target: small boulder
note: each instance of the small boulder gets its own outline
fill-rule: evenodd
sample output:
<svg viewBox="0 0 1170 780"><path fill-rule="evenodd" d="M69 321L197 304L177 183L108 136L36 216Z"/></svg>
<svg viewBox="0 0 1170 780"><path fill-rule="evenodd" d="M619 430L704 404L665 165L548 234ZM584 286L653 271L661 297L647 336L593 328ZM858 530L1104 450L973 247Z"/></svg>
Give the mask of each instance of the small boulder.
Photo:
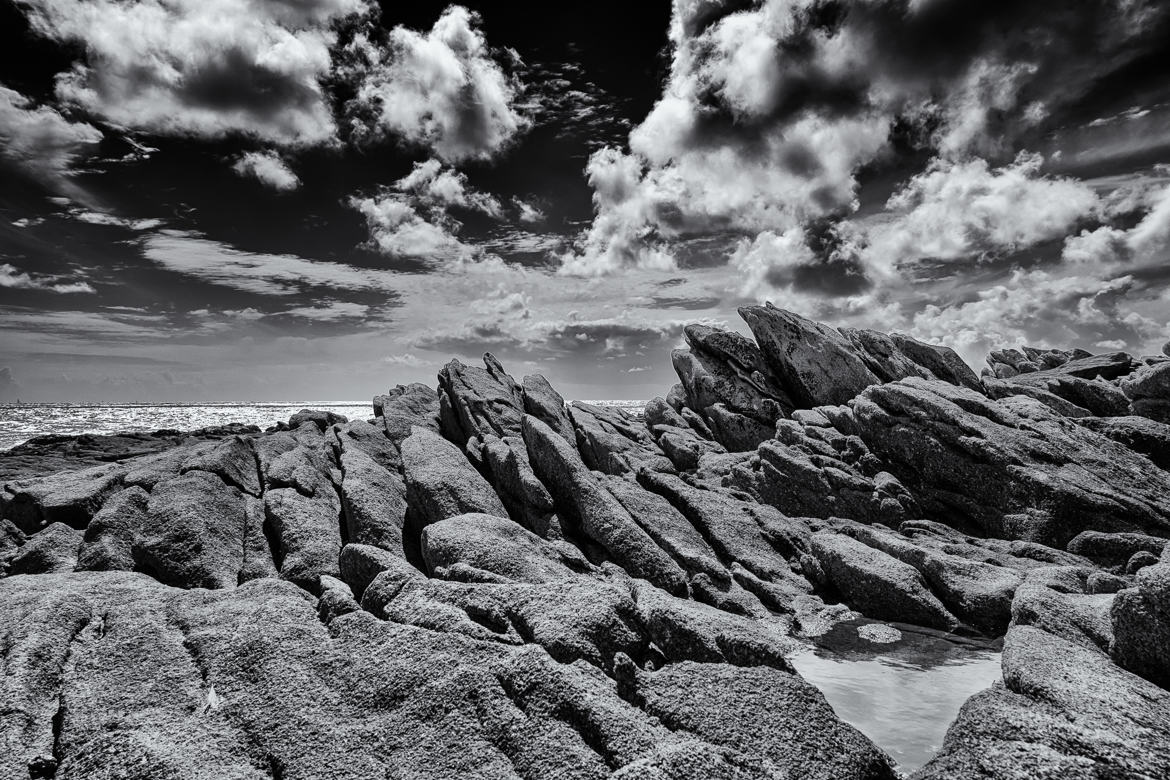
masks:
<svg viewBox="0 0 1170 780"><path fill-rule="evenodd" d="M78 552L83 536L81 532L63 523L58 522L50 525L29 537L16 554L10 559L8 575L33 574L47 574L73 571L77 564Z"/></svg>

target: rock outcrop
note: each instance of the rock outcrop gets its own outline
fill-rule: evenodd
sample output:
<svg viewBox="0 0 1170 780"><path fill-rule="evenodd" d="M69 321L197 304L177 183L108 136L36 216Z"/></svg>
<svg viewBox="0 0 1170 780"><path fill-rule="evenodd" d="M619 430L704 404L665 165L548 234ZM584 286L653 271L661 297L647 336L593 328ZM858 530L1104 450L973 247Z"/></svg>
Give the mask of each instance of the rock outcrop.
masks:
<svg viewBox="0 0 1170 780"><path fill-rule="evenodd" d="M369 421L305 410L267 431L239 427L103 437L46 437L0 455L0 666L0 777L118 778L895 778L898 770L883 750L841 719L789 660L811 638L864 622L868 637L905 631L1003 645L1002 681L969 699L919 778L1170 776L1170 433L1165 360L1032 347L994 351L981 378L951 350L902 335L830 326L766 305L741 310L753 338L703 325L686 327L687 349L672 354L680 383L646 405L642 419L610 406L565 401L543 376L515 380L491 354L480 368L453 361L440 370L438 388L405 384L375 398Z"/></svg>

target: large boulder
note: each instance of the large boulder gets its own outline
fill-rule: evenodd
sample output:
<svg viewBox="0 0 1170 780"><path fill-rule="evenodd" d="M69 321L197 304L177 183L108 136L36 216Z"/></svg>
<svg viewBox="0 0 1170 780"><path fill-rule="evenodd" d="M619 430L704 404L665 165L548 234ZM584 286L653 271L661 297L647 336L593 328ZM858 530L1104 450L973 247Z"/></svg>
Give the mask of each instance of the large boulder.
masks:
<svg viewBox="0 0 1170 780"><path fill-rule="evenodd" d="M894 333L889 336L899 350L911 360L932 373L936 378L977 391L981 390L980 379L965 361L950 347L925 343L903 334Z"/></svg>
<svg viewBox="0 0 1170 780"><path fill-rule="evenodd" d="M723 492L695 488L674 476L642 471L637 477L640 484L665 498L695 527L721 560L738 564L764 582L789 584L793 579L793 564L808 547L809 528L798 521L791 520L774 509L734 497Z"/></svg>
<svg viewBox="0 0 1170 780"><path fill-rule="evenodd" d="M334 426L332 434L336 443L336 449L341 452L359 450L383 468L394 473L401 471L401 460L399 452L400 439L397 443L388 436L383 426L364 421L353 421L346 424Z"/></svg>
<svg viewBox="0 0 1170 780"><path fill-rule="evenodd" d="M1147 417L1133 415L1106 418L1098 417L1084 417L1078 420L1079 424L1122 444L1128 448L1144 455L1160 468L1170 471L1170 425L1152 420Z"/></svg>
<svg viewBox="0 0 1170 780"><path fill-rule="evenodd" d="M543 422L564 438L568 442L576 448L576 434L567 412L565 400L551 385L544 376L537 374L523 377L522 384L523 408L524 412L535 417Z"/></svg>
<svg viewBox="0 0 1170 780"><path fill-rule="evenodd" d="M490 582L526 582L535 584L572 577L577 572L587 571L592 567L572 545L550 543L509 519L480 514L466 514L433 523L423 530L421 542L423 558L433 575L452 580Z"/></svg>
<svg viewBox="0 0 1170 780"><path fill-rule="evenodd" d="M877 526L858 525L847 528L846 532L866 544L912 566L919 571L931 591L952 614L972 626L992 635L1005 633L1011 618L1013 598L1024 576L1013 568L957 555L947 551L964 552L955 545L927 546L900 534Z"/></svg>
<svg viewBox="0 0 1170 780"><path fill-rule="evenodd" d="M341 486L341 503L344 514L347 542L372 545L399 552L403 549L403 532L407 511L406 486L397 471L390 472L359 447L349 446L340 456L343 478Z"/></svg>
<svg viewBox="0 0 1170 780"><path fill-rule="evenodd" d="M244 498L238 488L227 485L218 477L204 471L193 471L161 483L151 492L145 522L138 528L134 545L137 570L148 572L162 583L187 588L235 588L243 564L246 520Z"/></svg>
<svg viewBox="0 0 1170 780"><path fill-rule="evenodd" d="M523 435L533 470L553 496L562 519L571 523L576 530L604 550L605 554L632 575L646 579L671 593L687 593L686 576L679 566L630 515L626 509L598 480L583 463L577 453L564 439L535 417L524 416Z"/></svg>
<svg viewBox="0 0 1170 780"><path fill-rule="evenodd" d="M958 621L929 590L921 574L913 567L877 549L844 535L831 532L818 532L811 537L810 550L831 586L840 593L850 605L869 617L910 623L946 630L956 628Z"/></svg>
<svg viewBox="0 0 1170 780"><path fill-rule="evenodd" d="M828 780L854 780L898 777L888 757L855 729L839 721L821 692L792 672L768 667L747 668L723 664L683 662L656 672L646 672L630 668L629 696L671 730L691 732L711 742L743 750L761 752L772 762L780 776Z"/></svg>
<svg viewBox="0 0 1170 780"><path fill-rule="evenodd" d="M123 489L110 498L87 526L82 543L78 551L78 570L113 571L133 571L137 568L138 554L136 547L142 528L146 525L150 494L140 487L134 486Z"/></svg>
<svg viewBox="0 0 1170 780"><path fill-rule="evenodd" d="M1111 652L1118 664L1166 689L1170 689L1170 561L1144 567L1135 575L1133 588L1122 590L1115 599L1112 612L1113 641Z"/></svg>
<svg viewBox="0 0 1170 780"><path fill-rule="evenodd" d="M741 308L739 313L751 329L767 362L768 370L800 408L846 403L867 387L882 382L866 365L849 341L839 331L769 304Z"/></svg>
<svg viewBox="0 0 1170 780"><path fill-rule="evenodd" d="M949 730L940 753L912 777L916 780L940 780L954 778L1021 778L1044 777L1092 780L1103 777L1152 778L1170 774L1170 693L1114 665L1102 651L1030 626L1013 627L1006 636L1003 659L1004 682L974 696L965 704Z"/></svg>
<svg viewBox="0 0 1170 780"><path fill-rule="evenodd" d="M57 573L73 571L77 564L78 550L82 542L82 533L63 523L53 523L30 537L19 548L11 558L8 567L8 575Z"/></svg>
<svg viewBox="0 0 1170 780"><path fill-rule="evenodd" d="M1101 379L1087 379L1066 373L1060 369L1022 374L1008 380L1008 383L1042 390L1057 396L1077 407L1087 410L1093 415L1103 417L1121 416L1129 414L1130 404L1124 393L1114 384Z"/></svg>
<svg viewBox="0 0 1170 780"><path fill-rule="evenodd" d="M852 419L862 440L912 492L927 512L968 524L991 536L1038 542L1060 548L1084 529L1170 534L1170 476L1152 466L1146 457L1061 417L1039 403L1024 399L994 400L943 382L910 379L869 388L854 402Z"/></svg>
<svg viewBox="0 0 1170 780"><path fill-rule="evenodd" d="M419 383L397 386L384 395L378 396L374 399L374 410L376 418L380 418L388 439L396 446L400 446L402 441L411 435L412 428L416 426L426 428L436 433L440 430L439 418L440 410L439 395L434 389Z"/></svg>
<svg viewBox="0 0 1170 780"><path fill-rule="evenodd" d="M233 436L205 448L197 448L180 466L180 473L197 470L209 472L221 478L227 484L232 485L253 496L259 496L261 491L260 476L257 458L250 439L239 436Z"/></svg>
<svg viewBox="0 0 1170 780"><path fill-rule="evenodd" d="M526 445L521 438L508 436L503 439L486 436L481 449L485 470L511 517L529 530L544 538L561 538L563 534L552 497L533 471L529 459Z"/></svg>
<svg viewBox="0 0 1170 780"><path fill-rule="evenodd" d="M596 405L575 401L568 410L575 429L581 459L591 469L610 474L622 474L635 472L644 467L673 472L675 468L642 424L626 415L620 410L603 408Z"/></svg>
<svg viewBox="0 0 1170 780"><path fill-rule="evenodd" d="M1068 542L1067 551L1092 560L1101 565L1112 566L1124 565L1135 554L1141 552L1161 554L1170 541L1164 538L1137 533L1111 533L1090 530L1082 532Z"/></svg>
<svg viewBox="0 0 1170 780"><path fill-rule="evenodd" d="M486 352L483 359L486 368L469 367L457 360L451 361L439 372L441 421L444 434L457 443L464 444L473 437L519 435L520 421L524 413L524 403L522 389L506 372L496 358Z"/></svg>
<svg viewBox="0 0 1170 780"><path fill-rule="evenodd" d="M428 429L416 426L402 445L402 455L408 500L412 511L417 513L422 525L468 513L480 513L506 517L506 509L489 483L478 473L458 447Z"/></svg>
<svg viewBox="0 0 1170 780"><path fill-rule="evenodd" d="M84 528L108 497L119 489L126 468L118 464L109 464L73 471L65 471L50 475L9 482L4 485L4 516L28 534L55 522L62 522L79 529Z"/></svg>
<svg viewBox="0 0 1170 780"><path fill-rule="evenodd" d="M1131 402L1133 413L1164 423L1170 423L1170 361L1143 367L1120 381L1120 389Z"/></svg>
<svg viewBox="0 0 1170 780"><path fill-rule="evenodd" d="M281 577L311 591L317 591L319 576L340 577L339 556L342 546L340 530L340 502L335 493L324 493L314 496L307 496L292 488L280 488L267 491L264 497L266 524L274 540L275 563Z"/></svg>

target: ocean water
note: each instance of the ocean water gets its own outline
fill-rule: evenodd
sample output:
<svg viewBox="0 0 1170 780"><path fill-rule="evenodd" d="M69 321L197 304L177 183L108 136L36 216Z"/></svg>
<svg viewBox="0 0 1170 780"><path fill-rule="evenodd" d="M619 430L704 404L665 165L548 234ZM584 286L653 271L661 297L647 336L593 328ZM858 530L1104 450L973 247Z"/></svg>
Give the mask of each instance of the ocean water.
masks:
<svg viewBox="0 0 1170 780"><path fill-rule="evenodd" d="M830 632L811 641L809 648L790 659L797 672L820 689L840 718L858 729L893 758L901 772L909 774L924 765L941 747L947 730L968 698L1001 680L1001 649L998 643L959 639L922 628L897 624L887 625L861 619L836 625Z"/></svg>
<svg viewBox="0 0 1170 780"><path fill-rule="evenodd" d="M109 434L131 432L152 432L164 429L184 431L233 423L256 425L263 429L288 419L302 409L328 410L351 419L367 419L373 416L371 401L289 401L285 402L233 402L198 404L163 403L157 404L0 404L0 450L9 449L33 437L47 435ZM629 400L594 400L586 403L626 410L639 416L645 401Z"/></svg>

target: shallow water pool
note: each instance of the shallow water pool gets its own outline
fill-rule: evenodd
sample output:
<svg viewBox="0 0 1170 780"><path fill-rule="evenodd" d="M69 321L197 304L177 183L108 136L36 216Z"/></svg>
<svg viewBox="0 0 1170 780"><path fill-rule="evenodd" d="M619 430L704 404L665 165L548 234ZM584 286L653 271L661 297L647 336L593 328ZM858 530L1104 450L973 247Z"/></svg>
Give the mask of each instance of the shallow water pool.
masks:
<svg viewBox="0 0 1170 780"><path fill-rule="evenodd" d="M839 623L825 635L811 639L809 649L790 658L794 666L808 681L819 687L840 718L859 729L894 759L900 771L909 774L922 766L941 748L943 737L965 700L1001 679L999 643L962 639L915 627L858 620Z"/></svg>

